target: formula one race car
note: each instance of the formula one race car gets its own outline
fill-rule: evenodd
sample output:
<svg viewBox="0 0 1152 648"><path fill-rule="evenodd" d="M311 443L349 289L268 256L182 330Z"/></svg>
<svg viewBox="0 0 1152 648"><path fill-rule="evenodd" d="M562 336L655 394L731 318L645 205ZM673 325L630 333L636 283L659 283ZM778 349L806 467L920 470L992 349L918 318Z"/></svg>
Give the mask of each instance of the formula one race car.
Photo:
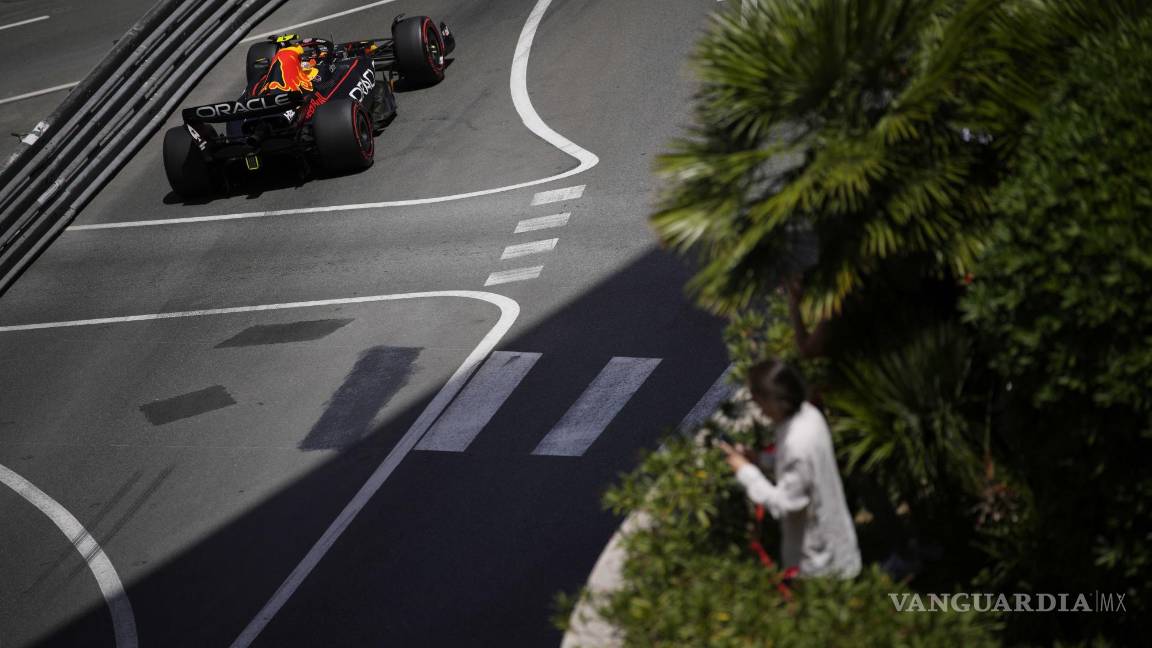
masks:
<svg viewBox="0 0 1152 648"><path fill-rule="evenodd" d="M374 159L374 138L396 116L395 84L401 82L411 86L428 86L443 80L447 56L455 47L455 37L443 22L438 26L427 16L404 18L402 14L393 21L391 38L337 43L288 33L251 46L246 56L247 89L239 99L183 109L184 126L170 129L164 139L164 167L173 191L185 200L210 194L227 185L230 172L240 167L257 172L267 157L295 158L299 174L307 176L313 164L330 173L345 173L368 167Z"/></svg>

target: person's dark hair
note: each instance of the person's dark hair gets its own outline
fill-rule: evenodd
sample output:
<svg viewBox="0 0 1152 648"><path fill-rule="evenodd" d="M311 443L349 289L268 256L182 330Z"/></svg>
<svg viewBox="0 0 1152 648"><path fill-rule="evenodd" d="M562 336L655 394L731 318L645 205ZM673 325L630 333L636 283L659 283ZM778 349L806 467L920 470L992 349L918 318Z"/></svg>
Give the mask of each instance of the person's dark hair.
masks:
<svg viewBox="0 0 1152 648"><path fill-rule="evenodd" d="M794 368L781 360L773 359L757 363L749 369L747 381L750 391L755 398L774 402L790 417L797 413L806 398L806 387L802 375Z"/></svg>

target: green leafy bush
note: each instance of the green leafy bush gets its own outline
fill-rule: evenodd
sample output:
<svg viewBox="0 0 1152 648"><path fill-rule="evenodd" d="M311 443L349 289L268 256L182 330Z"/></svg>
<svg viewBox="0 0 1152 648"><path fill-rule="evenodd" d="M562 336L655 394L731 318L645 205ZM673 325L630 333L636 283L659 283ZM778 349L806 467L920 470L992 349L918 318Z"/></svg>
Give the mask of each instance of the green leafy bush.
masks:
<svg viewBox="0 0 1152 648"><path fill-rule="evenodd" d="M1010 469L1027 488L1028 505L1021 519L987 528L989 549L997 559L987 576L990 584L1039 591L1127 591L1129 613L1117 616L1097 615L1076 620L1015 617L1009 627L1013 637L1034 640L1101 636L1124 640L1147 637L1152 628L1152 473L1152 306L1152 121L1152 19L1125 20L1114 32L1086 37L1048 106L1024 134L1013 175L993 198L1001 216L989 246L979 260L975 280L962 305L968 320L979 329L993 368L1004 378L1004 411L997 433Z"/></svg>
<svg viewBox="0 0 1152 648"><path fill-rule="evenodd" d="M778 569L764 567L748 546L752 528L748 505L719 452L704 449L685 439L668 439L663 451L654 453L605 497L616 513L626 513L641 508L648 513L653 524L625 537L626 556L623 587L596 605L603 616L624 632L627 646L881 646L994 645L994 619L986 615L953 613L918 614L897 612L888 595L909 591L872 568L853 580L811 579L785 584ZM749 441L756 430L736 430L731 432ZM773 533L775 524L769 519L766 525Z"/></svg>
<svg viewBox="0 0 1152 648"><path fill-rule="evenodd" d="M844 382L828 395L828 403L835 413L833 428L839 453L845 458L847 471L861 470L887 486L893 499L917 502L959 489L974 494L979 488L983 462L980 430L972 430L972 414L964 408L973 355L969 340L958 324L947 323L918 332L902 349L880 355L854 358L839 369Z"/></svg>

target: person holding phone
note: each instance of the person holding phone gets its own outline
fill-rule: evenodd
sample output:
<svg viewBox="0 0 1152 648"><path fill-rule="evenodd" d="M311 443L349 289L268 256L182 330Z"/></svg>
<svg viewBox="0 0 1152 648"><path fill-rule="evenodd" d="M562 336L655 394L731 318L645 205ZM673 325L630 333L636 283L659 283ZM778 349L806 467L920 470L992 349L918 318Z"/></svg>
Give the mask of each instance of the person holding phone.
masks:
<svg viewBox="0 0 1152 648"><path fill-rule="evenodd" d="M799 372L781 360L771 360L756 364L748 371L748 384L753 400L775 424L775 484L745 456L743 447L719 441L715 445L726 453L727 460L752 501L763 506L781 524L782 534L781 560L783 569L798 568L800 577L823 576L854 577L861 570L861 557L836 460L829 427L822 413L806 399L806 387Z"/></svg>

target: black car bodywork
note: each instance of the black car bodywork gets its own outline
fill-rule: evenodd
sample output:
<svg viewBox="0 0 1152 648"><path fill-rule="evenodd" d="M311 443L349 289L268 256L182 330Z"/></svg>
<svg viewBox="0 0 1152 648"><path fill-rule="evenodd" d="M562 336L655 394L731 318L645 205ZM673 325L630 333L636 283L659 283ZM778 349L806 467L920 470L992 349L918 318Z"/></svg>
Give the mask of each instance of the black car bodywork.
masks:
<svg viewBox="0 0 1152 648"><path fill-rule="evenodd" d="M185 199L213 193L228 185L230 174L236 169L258 170L271 156L295 159L297 172L306 176L316 164L329 173L345 173L370 166L374 158L374 138L397 114L393 88L398 81L416 87L440 82L456 39L444 23L437 25L428 16L398 17L392 23L392 37L339 43L287 34L251 46L246 61L247 90L237 99L183 109L184 126L168 130L164 143L165 170L174 192Z"/></svg>

